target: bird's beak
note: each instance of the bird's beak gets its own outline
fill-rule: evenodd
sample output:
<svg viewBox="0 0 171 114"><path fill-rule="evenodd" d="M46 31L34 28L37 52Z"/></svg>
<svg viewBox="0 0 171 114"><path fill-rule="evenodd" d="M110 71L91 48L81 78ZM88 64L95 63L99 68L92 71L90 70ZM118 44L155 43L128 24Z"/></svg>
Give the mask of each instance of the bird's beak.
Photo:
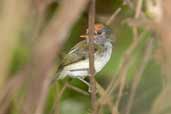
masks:
<svg viewBox="0 0 171 114"><path fill-rule="evenodd" d="M79 37L84 38L88 38L88 35L82 35ZM94 39L96 36L97 35L94 35Z"/></svg>
<svg viewBox="0 0 171 114"><path fill-rule="evenodd" d="M88 35L82 35L79 37L84 38L88 38Z"/></svg>

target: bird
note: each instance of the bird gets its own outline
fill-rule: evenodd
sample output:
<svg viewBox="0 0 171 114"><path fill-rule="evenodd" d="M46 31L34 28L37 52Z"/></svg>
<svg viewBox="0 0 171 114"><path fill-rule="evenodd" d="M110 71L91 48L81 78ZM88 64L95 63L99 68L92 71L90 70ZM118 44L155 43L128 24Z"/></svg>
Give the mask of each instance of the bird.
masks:
<svg viewBox="0 0 171 114"><path fill-rule="evenodd" d="M83 82L84 83L89 86L89 83L83 79L85 79L85 77L89 76L89 46L88 41L89 43L88 35L88 31L87 29L86 35L82 35L79 37L85 38L85 39L79 42L72 48L71 49L61 61L61 62L56 73L56 78L53 80L58 80L63 79L68 76L72 78L76 78ZM98 24L100 23L96 24L95 23L94 30L94 62L95 74L96 74L101 71L108 62L110 60L112 53L112 40L111 40L113 36L112 31L109 27L103 24Z"/></svg>

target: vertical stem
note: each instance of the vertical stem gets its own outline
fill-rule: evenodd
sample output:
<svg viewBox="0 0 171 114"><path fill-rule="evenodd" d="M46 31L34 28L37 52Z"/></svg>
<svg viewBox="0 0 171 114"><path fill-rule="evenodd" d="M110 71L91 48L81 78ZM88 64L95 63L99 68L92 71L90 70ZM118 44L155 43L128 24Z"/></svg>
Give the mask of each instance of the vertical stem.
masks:
<svg viewBox="0 0 171 114"><path fill-rule="evenodd" d="M88 37L89 43L89 72L90 80L91 96L91 101L93 112L93 114L96 114L96 87L94 75L95 75L94 60L94 40L93 42L94 38L94 31L95 15L95 2L97 1L93 0L90 0L89 5L89 21L88 19L89 27L88 26L89 34L88 32L89 39Z"/></svg>
<svg viewBox="0 0 171 114"><path fill-rule="evenodd" d="M145 57L143 57L139 67L139 70L138 68L134 76L133 83L131 86L130 95L128 99L128 103L125 111L125 114L130 114L131 112L134 101L135 96L137 91L138 86L140 82L145 69L148 64L149 61L152 55L153 45L153 39L151 38L148 43L146 47L145 46L145 50L143 56Z"/></svg>
<svg viewBox="0 0 171 114"><path fill-rule="evenodd" d="M136 4L136 6L134 18L137 19L140 17L143 3L143 0L138 0ZM134 40L136 40L138 36L138 28L134 26L133 29L133 34L134 36L133 35Z"/></svg>
<svg viewBox="0 0 171 114"><path fill-rule="evenodd" d="M158 20L155 24L156 31L159 32L160 36L160 42L162 51L161 52L163 61L162 65L163 69L163 74L164 72L165 78L164 76L165 82L163 83L164 85L164 87L159 95L155 101L153 105L152 112L149 113L156 114L162 114L160 113L170 114L171 112L170 110L171 104L170 100L167 99L170 98L171 94L171 59L171 50L170 52L171 46L171 31L170 33L171 27L171 20L170 22L171 16L171 10L170 3L171 5L171 0L157 0L155 1L157 4L158 8L161 13L161 18L160 16L156 16L157 20Z"/></svg>

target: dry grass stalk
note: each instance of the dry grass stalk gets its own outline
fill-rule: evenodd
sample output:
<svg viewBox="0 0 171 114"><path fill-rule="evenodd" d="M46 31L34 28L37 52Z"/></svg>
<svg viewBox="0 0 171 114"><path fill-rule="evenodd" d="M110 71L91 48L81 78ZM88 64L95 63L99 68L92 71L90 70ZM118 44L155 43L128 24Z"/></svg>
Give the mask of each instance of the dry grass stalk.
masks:
<svg viewBox="0 0 171 114"><path fill-rule="evenodd" d="M60 92L56 94L56 97L53 105L51 110L49 114L60 114L61 110L60 112L60 100L65 91L67 87L67 83L65 84L64 85L60 91Z"/></svg>
<svg viewBox="0 0 171 114"><path fill-rule="evenodd" d="M88 96L89 96L89 93L83 90L72 85L68 83L66 84L67 88L71 89L83 95Z"/></svg>
<svg viewBox="0 0 171 114"><path fill-rule="evenodd" d="M33 47L33 50L32 55L33 55L31 63L29 69L28 67L29 73L27 76L30 76L28 82L28 89L26 99L24 103L25 104L23 107L22 113L26 114L35 113L35 109L36 110L38 105L44 105L39 103L46 99L44 97L40 97L41 95L46 96L47 92L47 90L42 90L43 84L44 82L45 84L45 80L49 80L48 73L49 71L52 67L54 59L55 59L56 53L58 53L60 48L68 35L69 35L69 31L74 23L78 18L80 14L83 10L84 9L87 2L88 1L83 0L79 0L69 1L71 2L70 4L68 0L63 0L60 4L59 10L52 19L44 31L40 36L41 39L39 43ZM49 88L47 87L43 87L47 89ZM46 91L46 93L41 92ZM67 21L64 20L67 18ZM70 12L72 9L72 13Z"/></svg>
<svg viewBox="0 0 171 114"><path fill-rule="evenodd" d="M18 41L20 31L23 29L23 26L27 18L30 14L28 13L29 11L30 5L29 7L30 3L29 1L23 2L23 0L18 0L20 1L15 0L11 1L12 0L5 0L1 1L3 5L2 6L4 7L1 7L0 22L0 47L1 45L0 52L0 71L1 75L0 80L0 89L2 88L3 84L4 83L9 72L9 69L12 57L13 49L15 48ZM25 5L26 4L28 5Z"/></svg>
<svg viewBox="0 0 171 114"><path fill-rule="evenodd" d="M68 35L69 35L69 31L74 23L78 18L80 14L83 10L85 8L86 4L89 1L83 0L75 0L70 3L69 4L67 0L63 0L60 5L59 10L59 11L53 18L42 34L40 36L41 40L34 47L33 45L32 56L30 63L25 67L26 71L23 73L20 72L18 76L11 80L12 82L14 79L14 83L12 84L9 83L7 92L5 92L4 97L6 93L7 93L15 88L21 87L22 82L16 85L17 87L13 86L19 81L23 82L25 81L24 77L26 77L28 82L27 87L28 89L23 108L22 113L26 114L42 112L44 104L48 90L48 85L49 81L48 73L52 66L53 60L55 59L56 53L58 53L60 48ZM12 92L9 97L11 97L14 93ZM64 21L67 17L67 21L65 23ZM20 10L18 11L22 11L24 10ZM70 12L72 9L72 13ZM37 110L37 112L34 111ZM14 2L17 3L19 2ZM30 13L25 13L28 14Z"/></svg>
<svg viewBox="0 0 171 114"><path fill-rule="evenodd" d="M147 32L144 32L140 34L139 38L137 38L137 40L132 42L132 43L128 49L126 51L122 57L123 57L121 62L120 65L118 72L116 76L120 79L117 80L120 81L121 77L122 76L120 76L123 71L127 66L128 68L128 66L127 62L132 60L130 60L131 58L131 56L133 52L139 45L144 38L144 37L146 33ZM113 78L108 87L107 90L109 94L113 94L112 93L116 87L119 83L115 83L115 76L113 76Z"/></svg>
<svg viewBox="0 0 171 114"><path fill-rule="evenodd" d="M53 114L53 112L56 114L60 114L60 100L62 97L66 89L70 89L83 95L88 96L89 96L89 93L84 91L83 90L76 87L66 82L62 88L59 93L55 94L57 95L55 99L55 101L49 114Z"/></svg>
<svg viewBox="0 0 171 114"><path fill-rule="evenodd" d="M171 1L169 0L156 0L155 2L157 3L156 6L162 6L158 8L160 10L157 12L161 12L161 15L157 16L156 19L158 21L154 21L155 24L153 25L157 28L155 29L160 35L160 40L163 59L162 68L163 66L163 71L165 75L164 79L165 81L164 85L165 85L162 91L159 95L155 102L154 103L151 113L160 114L170 114L171 112L170 107L171 109L171 103L169 99L171 95L171 69L170 71L171 65L171 50L170 52L171 46L171 31L170 33L171 27L171 21L170 23L171 17L171 6L170 8Z"/></svg>
<svg viewBox="0 0 171 114"><path fill-rule="evenodd" d="M117 107L114 105L112 98L112 96L108 94L106 90L101 87L100 84L96 83L98 92L100 96L100 98L99 98L97 103L97 107L99 107L97 111L100 112L101 112L102 109L106 104L110 110L112 114L119 114ZM105 96L105 100L104 98Z"/></svg>
<svg viewBox="0 0 171 114"><path fill-rule="evenodd" d="M95 75L94 60L94 33L95 17L95 8L96 0L90 0L89 3L89 13L88 26L89 34L88 32L89 50L89 73L90 81L91 97L92 113L93 114L97 114L96 99L96 82L94 77Z"/></svg>
<svg viewBox="0 0 171 114"><path fill-rule="evenodd" d="M120 8L118 8L107 21L106 24L106 25L110 25L115 19L117 15L121 12L122 9Z"/></svg>
<svg viewBox="0 0 171 114"><path fill-rule="evenodd" d="M126 77L129 66L130 63L126 63L124 64L128 64L128 66L124 68L126 69L122 71L120 77L121 75L120 87L118 95L116 102L116 107L118 107L123 93L124 87L125 89ZM140 16L142 7L143 0L138 0L137 3L136 11L134 17L134 18L138 18ZM134 27L132 28L133 30L133 39L136 40L137 40L138 37L139 39L138 34L138 28Z"/></svg>
<svg viewBox="0 0 171 114"><path fill-rule="evenodd" d="M122 62L120 64L120 69L119 67L118 74L115 76L114 75L111 81L106 90L101 89L98 84L97 88L99 93L100 91L101 96L98 101L101 103L104 103L104 101L108 103L106 104L109 104L109 107L113 106L111 107L113 108L109 108L115 112L113 113L118 113L118 107L116 107L116 105L110 105L114 103L111 103L111 93L112 94L115 89L116 91L117 86L119 85L122 78L124 78L125 81L126 76L125 76L126 74L124 73L124 76L123 73L124 72L128 72L127 71L127 70L129 67L131 60L131 56L136 48L138 47L142 40L143 40L146 33L147 32L144 32L140 34L139 38L135 41L133 41L133 42L130 46L126 51L124 57L123 55ZM120 89L120 95L118 96L122 96L122 92L124 88L123 83L122 85L123 87L121 88ZM117 103L118 106L120 101L120 100L118 100ZM115 77L118 77L118 78L117 81ZM110 100L106 100L108 97ZM129 65L128 63L129 60Z"/></svg>
<svg viewBox="0 0 171 114"><path fill-rule="evenodd" d="M128 102L125 112L125 114L130 114L130 113L134 99L136 92L138 86L144 71L149 61L152 56L153 43L153 39L150 39L150 40L147 45L144 53L144 56L140 64L139 70L138 68L134 76L133 83L131 87L130 96L129 94Z"/></svg>
<svg viewBox="0 0 171 114"><path fill-rule="evenodd" d="M137 3L135 11L134 19L135 17L135 19L139 18L142 12L141 9L142 11L143 0L138 0ZM134 39L135 41L137 37L138 39L138 28L134 26L132 28L134 37L133 37Z"/></svg>

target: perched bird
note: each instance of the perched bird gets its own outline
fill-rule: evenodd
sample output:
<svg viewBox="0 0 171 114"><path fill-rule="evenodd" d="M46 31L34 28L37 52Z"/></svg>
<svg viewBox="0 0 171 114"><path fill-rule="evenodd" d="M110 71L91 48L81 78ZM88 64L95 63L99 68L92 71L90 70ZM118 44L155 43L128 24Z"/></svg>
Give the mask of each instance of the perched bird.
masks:
<svg viewBox="0 0 171 114"><path fill-rule="evenodd" d="M67 76L69 76L73 78L77 78L83 82L88 85L88 84L84 79L85 77L89 75L89 66L88 45L88 35L87 35L83 35L79 37L85 37L86 39L81 41L75 45L63 59L61 62L61 63L58 68L57 75L57 79L62 79L66 77ZM110 28L102 24L95 24L94 43L94 61L95 73L97 73L102 70L102 69L107 63L111 57L112 51L112 43L110 38L112 37L112 32ZM86 33L88 34L88 32Z"/></svg>

